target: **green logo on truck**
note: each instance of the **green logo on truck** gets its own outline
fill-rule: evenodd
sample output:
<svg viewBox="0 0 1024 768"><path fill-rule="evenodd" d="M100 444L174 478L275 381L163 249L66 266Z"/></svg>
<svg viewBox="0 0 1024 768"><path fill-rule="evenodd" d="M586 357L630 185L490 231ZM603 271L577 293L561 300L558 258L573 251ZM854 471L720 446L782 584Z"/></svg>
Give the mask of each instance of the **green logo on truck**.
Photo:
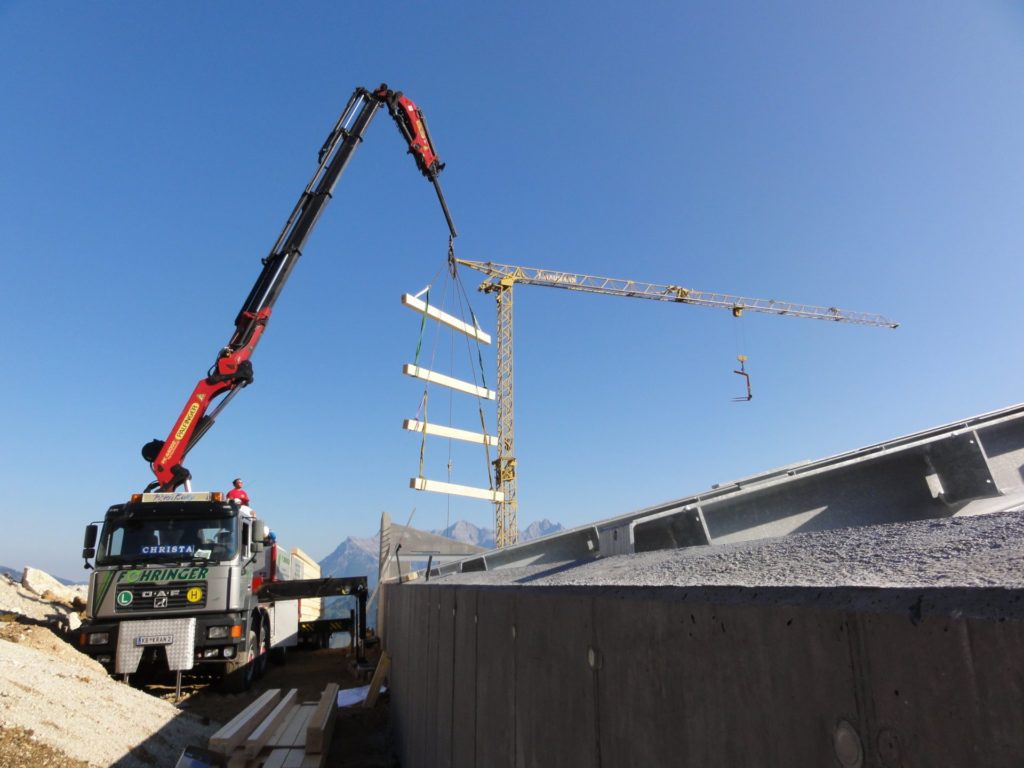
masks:
<svg viewBox="0 0 1024 768"><path fill-rule="evenodd" d="M183 568L149 569L139 569L122 571L117 582L121 584L146 583L162 583L178 581L189 581L206 580L209 568L203 567L185 567Z"/></svg>

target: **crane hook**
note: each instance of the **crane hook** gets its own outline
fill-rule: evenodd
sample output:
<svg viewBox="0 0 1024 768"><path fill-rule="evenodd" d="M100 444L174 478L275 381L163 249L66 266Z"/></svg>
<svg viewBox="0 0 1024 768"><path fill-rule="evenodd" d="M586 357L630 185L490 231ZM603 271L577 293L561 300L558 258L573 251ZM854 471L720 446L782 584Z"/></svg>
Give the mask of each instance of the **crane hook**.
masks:
<svg viewBox="0 0 1024 768"><path fill-rule="evenodd" d="M733 372L745 378L746 382L746 396L741 396L732 398L732 402L749 402L752 398L751 382L749 374L745 370L745 363L748 358L746 355L738 355L737 359L740 364L740 370L734 370Z"/></svg>

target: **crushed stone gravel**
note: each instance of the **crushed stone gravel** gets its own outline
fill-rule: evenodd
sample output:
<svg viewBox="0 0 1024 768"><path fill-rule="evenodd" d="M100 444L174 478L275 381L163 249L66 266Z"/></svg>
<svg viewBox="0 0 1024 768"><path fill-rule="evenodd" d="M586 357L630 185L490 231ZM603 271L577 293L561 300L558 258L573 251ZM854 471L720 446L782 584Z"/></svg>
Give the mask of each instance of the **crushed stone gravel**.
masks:
<svg viewBox="0 0 1024 768"><path fill-rule="evenodd" d="M66 756L65 762L49 764L128 768L174 765L186 744L204 745L218 726L206 725L172 705L111 679L101 667L43 628L7 623L0 634L0 728L5 733L0 742L0 766L48 765L37 761L22 735L31 734L31 742Z"/></svg>
<svg viewBox="0 0 1024 768"><path fill-rule="evenodd" d="M547 564L447 575L435 582L532 587L583 587L606 586L639 587L814 587L909 588L1024 589L1024 511L1014 510L986 515L905 522L793 534L789 536L737 543L706 545L608 557L572 563Z"/></svg>

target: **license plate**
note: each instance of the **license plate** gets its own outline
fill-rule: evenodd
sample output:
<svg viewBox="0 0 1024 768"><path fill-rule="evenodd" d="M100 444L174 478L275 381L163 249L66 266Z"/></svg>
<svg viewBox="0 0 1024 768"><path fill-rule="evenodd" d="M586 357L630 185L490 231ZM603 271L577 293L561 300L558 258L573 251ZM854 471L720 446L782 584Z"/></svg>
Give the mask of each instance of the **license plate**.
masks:
<svg viewBox="0 0 1024 768"><path fill-rule="evenodd" d="M137 647L148 646L154 646L169 645L173 643L173 637L169 635L155 635L153 636L143 636L135 638L135 644Z"/></svg>

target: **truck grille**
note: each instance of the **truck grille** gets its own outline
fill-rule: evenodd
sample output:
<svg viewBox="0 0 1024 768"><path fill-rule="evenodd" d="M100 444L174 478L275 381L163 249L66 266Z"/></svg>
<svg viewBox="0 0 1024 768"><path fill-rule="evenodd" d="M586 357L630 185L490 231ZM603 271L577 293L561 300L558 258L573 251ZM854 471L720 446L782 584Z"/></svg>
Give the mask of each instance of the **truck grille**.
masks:
<svg viewBox="0 0 1024 768"><path fill-rule="evenodd" d="M148 612L155 610L192 610L205 607L207 599L207 582L184 582L163 585L159 584L138 584L124 585L115 591L115 610L119 613Z"/></svg>

